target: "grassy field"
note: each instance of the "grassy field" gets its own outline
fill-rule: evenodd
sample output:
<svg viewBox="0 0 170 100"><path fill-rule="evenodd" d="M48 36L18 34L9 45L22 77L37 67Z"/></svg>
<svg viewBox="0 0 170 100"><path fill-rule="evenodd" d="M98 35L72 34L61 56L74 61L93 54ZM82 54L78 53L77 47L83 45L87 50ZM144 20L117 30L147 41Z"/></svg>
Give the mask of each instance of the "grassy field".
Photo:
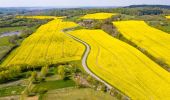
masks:
<svg viewBox="0 0 170 100"><path fill-rule="evenodd" d="M38 91L42 88L44 88L48 90L52 90L62 88L70 87L74 87L75 86L75 82L72 80L64 80L66 81L62 80L57 80L53 81L41 82L41 83L36 85L33 89L32 91Z"/></svg>
<svg viewBox="0 0 170 100"><path fill-rule="evenodd" d="M13 44L10 43L9 40L10 37L8 36L4 37L1 37L0 40L0 59L10 50L13 45Z"/></svg>
<svg viewBox="0 0 170 100"><path fill-rule="evenodd" d="M164 21L146 21L146 23L150 26L163 31L170 34L170 20L166 20ZM163 22L163 26L162 24Z"/></svg>
<svg viewBox="0 0 170 100"><path fill-rule="evenodd" d="M170 23L169 25L160 27L156 27L159 28L161 30L166 32L170 34Z"/></svg>
<svg viewBox="0 0 170 100"><path fill-rule="evenodd" d="M8 32L15 31L22 30L26 27L22 26L23 27L20 26L18 27L10 27L0 28L0 34L5 33L3 32Z"/></svg>
<svg viewBox="0 0 170 100"><path fill-rule="evenodd" d="M133 47L127 44L108 35L104 32L100 30L87 30L83 29L85 30L79 30L68 33L77 37L86 42L90 45L91 49L90 53L87 60L88 68L89 66L90 70L110 84L117 88L124 93L133 99L147 100L151 99L158 100L164 99L165 100L170 99L169 95L170 89L170 74L155 63L142 53Z"/></svg>
<svg viewBox="0 0 170 100"><path fill-rule="evenodd" d="M57 18L43 25L34 33L23 41L20 47L13 51L2 64L2 66L24 65L35 66L40 66L46 64L52 64L56 63L69 61L76 60L80 60L83 53L84 47L69 37L68 37L61 31L65 28L74 27L78 25L72 22L63 22L63 20L59 18L60 19Z"/></svg>
<svg viewBox="0 0 170 100"><path fill-rule="evenodd" d="M4 36L6 37L1 37L0 40L0 46L8 46L12 44L9 42L9 36Z"/></svg>
<svg viewBox="0 0 170 100"><path fill-rule="evenodd" d="M120 33L123 34L124 37L133 42L137 45L142 48L148 52L156 58L170 65L170 40L170 36L169 34L154 28L149 26L143 21L121 21L119 22L113 22L113 23L117 28ZM140 28L135 27L137 26L140 26Z"/></svg>
<svg viewBox="0 0 170 100"><path fill-rule="evenodd" d="M96 13L92 14L88 14L80 18L85 19L106 19L110 18L115 15L117 14L114 13Z"/></svg>
<svg viewBox="0 0 170 100"><path fill-rule="evenodd" d="M113 97L108 94L104 93L100 91L95 91L91 89L86 88L84 89L76 89L72 88L70 89L54 90L50 91L43 96L42 99L43 100L56 100L57 97L57 100L70 100L71 97L71 100L117 100L117 99Z"/></svg>
<svg viewBox="0 0 170 100"><path fill-rule="evenodd" d="M17 95L21 94L21 93L24 89L26 87L22 86L10 86L6 87L0 88L0 97L7 96L8 96L11 95L9 96L13 95Z"/></svg>
<svg viewBox="0 0 170 100"><path fill-rule="evenodd" d="M11 47L7 46L1 46L0 49L0 59L2 59L7 52L11 50Z"/></svg>

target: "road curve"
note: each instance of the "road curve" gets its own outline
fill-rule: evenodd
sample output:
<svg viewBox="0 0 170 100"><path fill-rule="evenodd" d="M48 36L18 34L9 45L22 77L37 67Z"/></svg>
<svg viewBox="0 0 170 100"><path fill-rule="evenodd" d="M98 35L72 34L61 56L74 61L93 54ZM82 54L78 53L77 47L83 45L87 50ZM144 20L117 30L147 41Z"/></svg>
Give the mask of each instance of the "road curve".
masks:
<svg viewBox="0 0 170 100"><path fill-rule="evenodd" d="M85 42L77 38L76 37L65 32L62 33L64 33L68 36L81 43L86 47L86 49L82 58L82 65L86 72L99 81L106 85L108 89L111 89L113 87L111 85L104 81L92 72L91 71L88 67L87 62L88 61L86 61L88 56L90 52L90 46Z"/></svg>

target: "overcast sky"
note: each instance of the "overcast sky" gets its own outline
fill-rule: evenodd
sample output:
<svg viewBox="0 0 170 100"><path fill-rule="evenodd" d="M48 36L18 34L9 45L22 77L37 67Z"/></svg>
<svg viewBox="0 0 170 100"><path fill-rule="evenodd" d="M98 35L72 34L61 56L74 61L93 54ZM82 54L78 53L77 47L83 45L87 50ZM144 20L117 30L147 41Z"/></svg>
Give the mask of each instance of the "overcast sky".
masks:
<svg viewBox="0 0 170 100"><path fill-rule="evenodd" d="M65 7L69 6L73 7L74 5L74 7L81 6L123 6L137 4L157 4L166 5L170 5L170 0L0 0L0 7L36 7L34 6L43 7L51 7L49 6L56 7Z"/></svg>

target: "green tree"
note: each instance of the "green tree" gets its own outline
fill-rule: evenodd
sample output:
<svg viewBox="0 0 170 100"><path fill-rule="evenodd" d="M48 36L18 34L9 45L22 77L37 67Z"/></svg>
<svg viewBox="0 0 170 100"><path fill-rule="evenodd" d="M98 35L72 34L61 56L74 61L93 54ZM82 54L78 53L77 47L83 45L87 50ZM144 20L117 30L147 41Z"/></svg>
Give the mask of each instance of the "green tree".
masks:
<svg viewBox="0 0 170 100"><path fill-rule="evenodd" d="M41 68L40 78L41 76L42 78L46 76L48 72L49 67L47 65Z"/></svg>
<svg viewBox="0 0 170 100"><path fill-rule="evenodd" d="M110 94L110 95L114 96L114 93L115 89L113 88L111 88L109 92Z"/></svg>
<svg viewBox="0 0 170 100"><path fill-rule="evenodd" d="M88 82L92 83L93 81L93 79L89 74L86 79L87 79Z"/></svg>
<svg viewBox="0 0 170 100"><path fill-rule="evenodd" d="M37 72L35 71L33 72L32 73L30 79L30 81L34 81L37 80Z"/></svg>
<svg viewBox="0 0 170 100"><path fill-rule="evenodd" d="M61 79L64 79L65 77L65 67L61 65L58 67L58 74L59 74Z"/></svg>

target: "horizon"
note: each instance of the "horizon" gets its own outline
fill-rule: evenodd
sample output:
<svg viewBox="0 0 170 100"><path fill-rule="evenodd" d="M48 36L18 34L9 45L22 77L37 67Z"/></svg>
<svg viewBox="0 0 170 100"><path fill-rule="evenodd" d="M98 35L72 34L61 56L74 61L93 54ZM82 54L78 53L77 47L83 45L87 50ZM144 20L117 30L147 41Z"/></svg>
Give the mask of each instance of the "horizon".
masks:
<svg viewBox="0 0 170 100"><path fill-rule="evenodd" d="M0 8L7 7L41 7L45 8L43 7L61 8L65 8L76 7L76 8L83 7L120 7L134 5L170 5L170 4L169 0L164 0L160 1L154 0L147 1L149 0L126 0L122 1L114 0L103 0L97 1L99 0L92 0L94 1L90 0L83 1L77 0L64 0L60 1L56 0L31 0L27 1L21 0L15 0L15 3L14 0L0 0ZM35 3L36 2L38 3Z"/></svg>
<svg viewBox="0 0 170 100"><path fill-rule="evenodd" d="M103 8L101 7L106 8L112 8L125 7L138 5L142 5L146 6L144 5L149 6L170 6L170 5L166 5L156 4L137 4L133 5L121 6L21 6L23 7L17 6L19 7L12 6L8 6L0 7L1 8Z"/></svg>

